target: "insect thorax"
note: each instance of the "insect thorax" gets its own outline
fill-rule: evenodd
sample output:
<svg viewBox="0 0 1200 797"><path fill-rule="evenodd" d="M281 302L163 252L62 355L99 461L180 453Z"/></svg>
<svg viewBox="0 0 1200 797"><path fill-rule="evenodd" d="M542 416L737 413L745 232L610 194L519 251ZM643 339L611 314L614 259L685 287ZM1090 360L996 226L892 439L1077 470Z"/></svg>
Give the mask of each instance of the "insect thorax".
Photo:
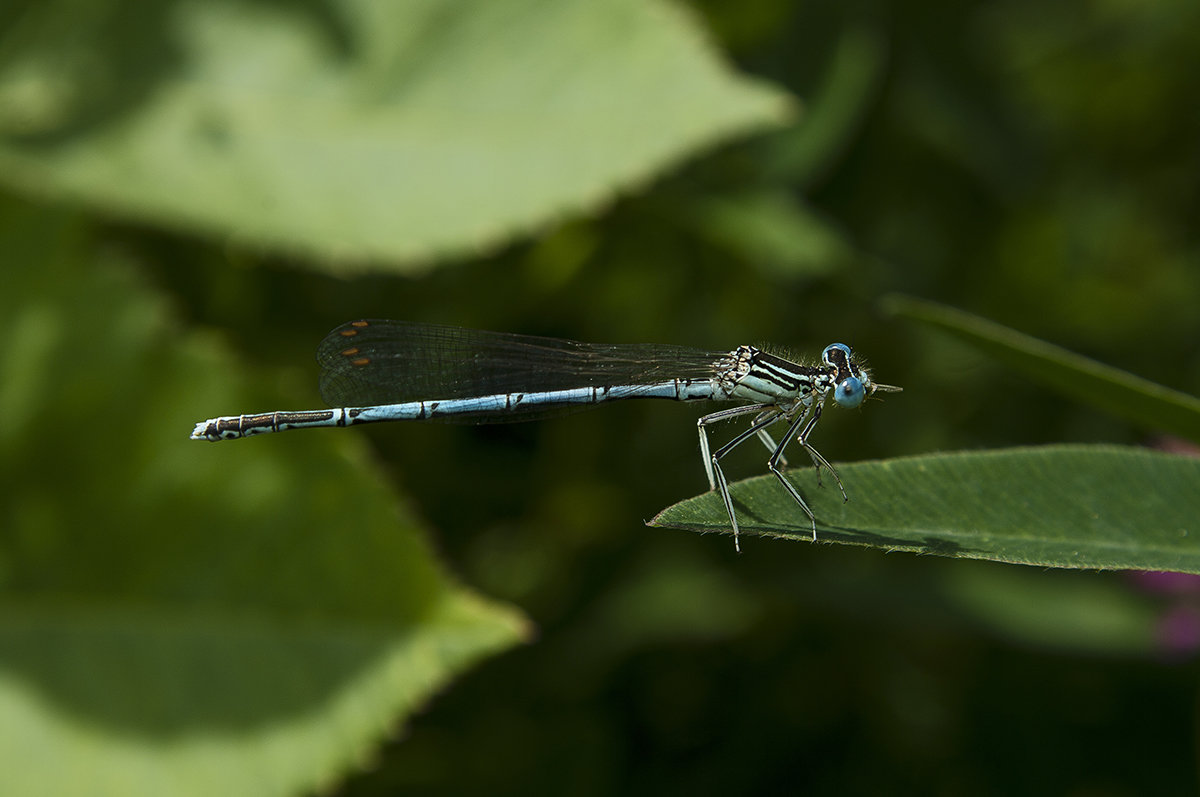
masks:
<svg viewBox="0 0 1200 797"><path fill-rule="evenodd" d="M740 346L716 363L718 384L730 398L769 404L785 403L806 398L814 391L822 394L832 385L833 373L825 373L826 369L803 366L780 357L762 351L752 346Z"/></svg>

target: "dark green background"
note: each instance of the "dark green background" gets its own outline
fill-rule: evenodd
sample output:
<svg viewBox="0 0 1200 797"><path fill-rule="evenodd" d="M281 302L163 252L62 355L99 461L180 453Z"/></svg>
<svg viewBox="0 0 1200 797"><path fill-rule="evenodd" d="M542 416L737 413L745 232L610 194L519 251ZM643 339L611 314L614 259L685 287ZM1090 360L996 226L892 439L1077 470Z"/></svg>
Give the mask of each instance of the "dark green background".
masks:
<svg viewBox="0 0 1200 797"><path fill-rule="evenodd" d="M100 218L97 237L127 253L171 299L181 325L219 329L264 382L286 367L292 384L309 385L288 408L319 406L312 352L325 331L352 317L396 317L603 342L664 342L718 349L765 340L812 358L829 342L846 341L867 357L879 380L906 388L856 413L830 411L813 440L831 461L1062 442L1159 443L1154 433L1056 396L947 339L878 312L878 299L895 290L960 307L1186 392L1200 391L1200 7L1190 2L811 3L710 1L697 5L716 41L745 71L785 87L806 103L803 123L717 149L597 212L572 218L490 255L446 263L423 277L326 278L292 262ZM338 794L729 793L1121 795L1195 793L1197 673L1191 653L1159 644L1155 624L1173 608L1200 606L1197 596L1149 596L1124 574L1051 571L750 538L735 557L730 539L642 526L657 510L706 488L695 437L696 407L637 402L540 423L483 427L396 425L346 432L370 439L379 467L430 526L439 552L467 584L525 610L539 629L532 643L485 662L438 695L374 761L339 787ZM1117 603L1145 612L1146 626L1132 634L1045 633ZM791 200L811 226L780 225L763 205ZM762 451L731 456L731 478L761 473ZM1031 590L1045 599L1010 615L1005 608Z"/></svg>

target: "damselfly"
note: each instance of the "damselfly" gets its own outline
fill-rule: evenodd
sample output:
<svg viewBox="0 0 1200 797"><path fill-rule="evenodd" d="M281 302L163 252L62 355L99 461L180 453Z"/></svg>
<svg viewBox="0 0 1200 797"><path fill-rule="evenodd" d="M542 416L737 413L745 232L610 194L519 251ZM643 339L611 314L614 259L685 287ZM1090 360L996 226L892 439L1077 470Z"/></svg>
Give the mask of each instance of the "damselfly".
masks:
<svg viewBox="0 0 1200 797"><path fill-rule="evenodd" d="M720 491L738 550L738 521L720 460L742 443L755 435L770 452L767 466L809 518L816 541L816 518L795 486L786 478L784 452L792 437L808 453L819 475L822 467L830 471L845 501L849 499L835 468L808 442L828 399L845 408L855 408L876 392L900 391L898 387L876 384L843 343L827 345L817 366L804 366L746 344L728 352L709 352L685 347L648 344L590 344L564 340L389 320L353 320L332 331L318 347L321 396L333 409L273 412L215 418L196 424L190 438L215 441L301 428L332 427L397 420L437 420L471 423L524 421L620 399L655 398L683 401L742 401L744 405L704 415L697 421L702 459L711 490ZM712 423L752 415L750 426L712 451L707 430ZM779 421L787 422L786 434L777 445L767 428Z"/></svg>

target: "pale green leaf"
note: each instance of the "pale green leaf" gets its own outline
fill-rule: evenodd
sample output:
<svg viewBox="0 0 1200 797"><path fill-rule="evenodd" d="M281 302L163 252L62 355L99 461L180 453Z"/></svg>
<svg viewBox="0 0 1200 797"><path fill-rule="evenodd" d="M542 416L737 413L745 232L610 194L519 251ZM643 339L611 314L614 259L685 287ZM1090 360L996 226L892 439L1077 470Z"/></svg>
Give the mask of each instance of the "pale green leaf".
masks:
<svg viewBox="0 0 1200 797"><path fill-rule="evenodd" d="M173 329L165 306L122 264L89 255L83 229L43 213L21 211L0 203L0 244L7 255L6 290L0 293L0 417L0 477L4 486L4 522L0 528L0 755L5 793L69 795L312 794L363 763L382 740L464 668L519 641L526 632L522 616L462 589L437 563L416 522L381 481L352 436L311 434L267 446L196 443L187 434L196 417L270 400L228 387L238 381L214 342Z"/></svg>
<svg viewBox="0 0 1200 797"><path fill-rule="evenodd" d="M668 0L412 0L400 3L342 0L319 5L241 2L53 0L29 4L0 45L0 180L47 196L73 198L150 222L326 259L326 267L417 267L435 257L493 247L565 215L591 210L721 139L787 120L792 105L781 91L734 73L708 43L692 15Z"/></svg>

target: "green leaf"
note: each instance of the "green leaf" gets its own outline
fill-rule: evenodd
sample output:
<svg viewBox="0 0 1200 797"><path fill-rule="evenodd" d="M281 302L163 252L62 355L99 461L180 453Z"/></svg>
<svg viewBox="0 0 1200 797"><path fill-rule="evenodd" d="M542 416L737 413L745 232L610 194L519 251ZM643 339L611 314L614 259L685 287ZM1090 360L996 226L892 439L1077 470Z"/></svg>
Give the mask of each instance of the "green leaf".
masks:
<svg viewBox="0 0 1200 797"><path fill-rule="evenodd" d="M0 204L0 243L8 262L6 290L0 293L0 417L0 474L5 490L5 520L0 529L0 751L6 793L99 795L282 794L319 791L364 760L381 740L464 668L519 641L526 634L524 618L511 609L491 604L456 584L435 560L417 524L383 483L352 436L312 434L266 446L197 443L187 438L192 422L216 411L253 407L272 398L230 388L228 357L211 340L174 329L165 305L122 263L87 256L86 230L71 221Z"/></svg>
<svg viewBox="0 0 1200 797"><path fill-rule="evenodd" d="M1055 446L982 452L944 454L840 465L838 469L851 499L844 504L836 487L817 488L811 468L788 473L818 517L818 540L898 550L1053 567L1166 570L1200 574L1200 460L1135 448L1096 446ZM761 476L731 486L741 532L808 541L811 537L810 522L773 476ZM729 522L720 498L713 492L672 505L651 521L651 525L702 531L729 531Z"/></svg>
<svg viewBox="0 0 1200 797"><path fill-rule="evenodd" d="M0 42L0 180L46 195L75 198L151 222L323 258L334 268L401 265L413 270L435 257L492 247L569 214L597 207L721 139L787 120L793 111L785 93L729 71L685 10L662 0L425 0L397 3L345 0L320 5L238 2L52 0L25 4L17 34Z"/></svg>
<svg viewBox="0 0 1200 797"><path fill-rule="evenodd" d="M1095 361L971 314L933 302L895 295L887 298L884 304L888 311L944 331L964 340L1009 366L1063 394L1151 429L1173 433L1200 443L1200 399Z"/></svg>

